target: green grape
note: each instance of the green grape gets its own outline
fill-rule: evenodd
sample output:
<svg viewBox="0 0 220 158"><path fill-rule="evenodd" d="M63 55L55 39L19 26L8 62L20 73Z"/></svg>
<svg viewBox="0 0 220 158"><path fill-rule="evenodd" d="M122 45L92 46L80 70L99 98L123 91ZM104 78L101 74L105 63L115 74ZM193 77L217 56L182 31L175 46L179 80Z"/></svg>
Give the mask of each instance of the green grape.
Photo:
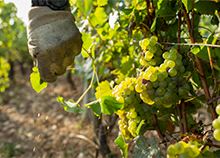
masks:
<svg viewBox="0 0 220 158"><path fill-rule="evenodd" d="M141 84L137 84L135 87L136 92L140 93L144 90L141 88Z"/></svg>
<svg viewBox="0 0 220 158"><path fill-rule="evenodd" d="M130 113L131 118L136 118L137 117L137 113L134 111Z"/></svg>
<svg viewBox="0 0 220 158"><path fill-rule="evenodd" d="M220 141L220 129L215 129L213 133L213 135L216 140Z"/></svg>
<svg viewBox="0 0 220 158"><path fill-rule="evenodd" d="M132 121L129 123L129 127L134 128L136 128L137 125L136 122Z"/></svg>
<svg viewBox="0 0 220 158"><path fill-rule="evenodd" d="M170 54L169 52L164 52L162 56L164 59L168 59Z"/></svg>
<svg viewBox="0 0 220 158"><path fill-rule="evenodd" d="M214 157L218 158L214 155L216 154L211 153L213 152L207 151L203 154L203 157L206 158L216 158Z"/></svg>
<svg viewBox="0 0 220 158"><path fill-rule="evenodd" d="M168 57L169 60L171 60L175 61L177 58L177 54L175 53L170 53Z"/></svg>
<svg viewBox="0 0 220 158"><path fill-rule="evenodd" d="M156 73L152 73L149 75L149 79L151 82L155 82L157 79L158 78Z"/></svg>
<svg viewBox="0 0 220 158"><path fill-rule="evenodd" d="M150 98L154 98L155 94L155 89L149 89L151 90L147 90L147 92Z"/></svg>
<svg viewBox="0 0 220 158"><path fill-rule="evenodd" d="M151 59L149 62L149 64L155 66L157 62L156 61L155 59Z"/></svg>
<svg viewBox="0 0 220 158"><path fill-rule="evenodd" d="M185 147L185 153L190 157L194 157L194 152L191 147L187 147L186 149Z"/></svg>
<svg viewBox="0 0 220 158"><path fill-rule="evenodd" d="M184 96L187 92L185 88L181 87L178 89L179 96Z"/></svg>
<svg viewBox="0 0 220 158"><path fill-rule="evenodd" d="M168 61L167 62L167 66L171 68L175 67L175 62L171 60L170 60Z"/></svg>
<svg viewBox="0 0 220 158"><path fill-rule="evenodd" d="M157 47L156 46L152 46L148 51L149 51L154 54L157 50Z"/></svg>
<svg viewBox="0 0 220 158"><path fill-rule="evenodd" d="M176 84L172 81L168 83L168 87L172 89L176 88Z"/></svg>
<svg viewBox="0 0 220 158"><path fill-rule="evenodd" d="M192 145L190 146L193 152L193 157L197 157L200 153L200 152L197 146L196 145Z"/></svg>
<svg viewBox="0 0 220 158"><path fill-rule="evenodd" d="M137 124L140 123L141 119L138 115L137 117L134 118L134 120Z"/></svg>
<svg viewBox="0 0 220 158"><path fill-rule="evenodd" d="M145 54L145 60L150 61L152 59L153 55L154 54L149 51L148 50Z"/></svg>
<svg viewBox="0 0 220 158"><path fill-rule="evenodd" d="M157 88L159 86L159 82L157 81L156 81L152 83L154 88Z"/></svg>
<svg viewBox="0 0 220 158"><path fill-rule="evenodd" d="M175 144L174 147L177 151L177 154L181 154L185 152L185 146L180 142L179 142Z"/></svg>
<svg viewBox="0 0 220 158"><path fill-rule="evenodd" d="M176 59L175 61L175 65L180 67L181 65L182 67L182 63L181 59Z"/></svg>
<svg viewBox="0 0 220 158"><path fill-rule="evenodd" d="M142 48L143 49L147 50L146 49L146 48L150 43L149 39L147 38L143 39L143 40L139 42L139 44Z"/></svg>
<svg viewBox="0 0 220 158"><path fill-rule="evenodd" d="M132 103L132 99L130 97L126 97L125 100L125 101L127 104L131 104Z"/></svg>
<svg viewBox="0 0 220 158"><path fill-rule="evenodd" d="M216 106L216 112L219 116L220 115L220 104Z"/></svg>
<svg viewBox="0 0 220 158"><path fill-rule="evenodd" d="M156 45L158 38L156 36L152 36L150 39L150 45L152 46Z"/></svg>
<svg viewBox="0 0 220 158"><path fill-rule="evenodd" d="M182 62L182 55L181 54L177 54L177 59L180 59Z"/></svg>
<svg viewBox="0 0 220 158"><path fill-rule="evenodd" d="M144 71L147 73L152 73L156 72L156 68L152 66L150 66Z"/></svg>
<svg viewBox="0 0 220 158"><path fill-rule="evenodd" d="M126 95L130 95L131 94L131 90L128 88L127 87L124 91L124 92Z"/></svg>
<svg viewBox="0 0 220 158"><path fill-rule="evenodd" d="M149 90L153 88L153 83L151 82L147 82L145 85L146 89Z"/></svg>
<svg viewBox="0 0 220 158"><path fill-rule="evenodd" d="M189 158L189 156L185 153L181 153L183 154L178 155L178 158Z"/></svg>
<svg viewBox="0 0 220 158"><path fill-rule="evenodd" d="M184 73L185 72L185 68L182 64L182 66L180 66L180 70L179 71L180 73Z"/></svg>
<svg viewBox="0 0 220 158"><path fill-rule="evenodd" d="M163 74L161 73L159 74L158 75L158 81L163 81L165 78Z"/></svg>
<svg viewBox="0 0 220 158"><path fill-rule="evenodd" d="M167 100L171 100L172 98L172 93L171 92L167 92L164 94L164 98Z"/></svg>
<svg viewBox="0 0 220 158"><path fill-rule="evenodd" d="M171 53L175 53L176 55L177 52L176 48L171 48L169 52Z"/></svg>
<svg viewBox="0 0 220 158"><path fill-rule="evenodd" d="M175 147L173 146L175 145L170 145L167 150L167 155L171 156L175 156L177 153L177 151Z"/></svg>
<svg viewBox="0 0 220 158"><path fill-rule="evenodd" d="M164 95L166 91L163 87L159 87L156 91L156 92L159 96L163 96Z"/></svg>
<svg viewBox="0 0 220 158"><path fill-rule="evenodd" d="M154 98L155 104L156 105L162 105L162 101L160 97L156 97Z"/></svg>
<svg viewBox="0 0 220 158"><path fill-rule="evenodd" d="M166 88L167 86L167 82L163 80L164 81L159 82L159 86L162 87Z"/></svg>
<svg viewBox="0 0 220 158"><path fill-rule="evenodd" d="M167 67L167 65L165 64L161 64L160 67L163 71L165 71Z"/></svg>
<svg viewBox="0 0 220 158"><path fill-rule="evenodd" d="M177 75L177 70L174 68L172 68L168 70L168 74L172 77Z"/></svg>

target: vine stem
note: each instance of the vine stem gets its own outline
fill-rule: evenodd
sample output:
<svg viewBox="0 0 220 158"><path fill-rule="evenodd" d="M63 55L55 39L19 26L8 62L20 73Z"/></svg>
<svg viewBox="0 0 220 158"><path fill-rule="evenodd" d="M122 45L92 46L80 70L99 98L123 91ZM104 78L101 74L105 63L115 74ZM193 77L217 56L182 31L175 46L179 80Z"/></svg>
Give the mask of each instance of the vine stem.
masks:
<svg viewBox="0 0 220 158"><path fill-rule="evenodd" d="M187 119L186 116L185 104L185 100L183 98L181 101L182 112L183 124L184 129L184 133L188 133Z"/></svg>
<svg viewBox="0 0 220 158"><path fill-rule="evenodd" d="M165 142L164 137L158 125L157 118L156 114L152 114L154 124L153 124L158 134L158 135L163 142Z"/></svg>
<svg viewBox="0 0 220 158"><path fill-rule="evenodd" d="M195 56L196 62L198 66L198 72L200 76L200 77L203 87L206 99L206 101L209 101L210 99L210 94L207 83L205 74L203 70L202 64L200 59L196 54ZM187 25L189 31L190 37L192 43L195 43L194 30L194 24L190 22L189 15L188 15L185 7L183 3L182 5L181 3L183 11ZM213 104L208 104L209 109L211 113L213 119L216 119L217 117L217 115L214 108ZM192 1L192 6L194 6L194 1ZM194 14L192 14L192 19L194 18ZM194 8L191 9L194 10Z"/></svg>
<svg viewBox="0 0 220 158"><path fill-rule="evenodd" d="M180 133L184 134L184 130L182 122L183 117L182 116L182 107L180 103L177 107L178 112L179 116L179 121Z"/></svg>

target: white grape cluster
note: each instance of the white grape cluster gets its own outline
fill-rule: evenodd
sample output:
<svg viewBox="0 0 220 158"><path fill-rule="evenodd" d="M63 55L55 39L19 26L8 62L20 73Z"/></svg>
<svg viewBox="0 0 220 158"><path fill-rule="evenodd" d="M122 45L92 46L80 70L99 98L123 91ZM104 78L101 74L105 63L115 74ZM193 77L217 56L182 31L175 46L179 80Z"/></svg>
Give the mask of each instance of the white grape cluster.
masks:
<svg viewBox="0 0 220 158"><path fill-rule="evenodd" d="M134 89L137 82L138 81L134 78L128 78L128 77L118 85L114 87L113 92L113 96L115 96L117 101L124 101L124 107L116 113L118 114L120 119L118 123L119 125L120 130L126 139L131 139L137 135L136 133L137 127L141 120L141 118L139 112L142 111L142 107L140 104L141 101L139 96L135 91Z"/></svg>
<svg viewBox="0 0 220 158"><path fill-rule="evenodd" d="M145 69L147 70L141 72L138 79L137 80L138 84L136 85L135 90L139 93L142 100L146 103L150 105L154 106L158 108L161 108L161 106L168 108L170 107L179 100L183 98L186 98L190 88L183 76L184 71L185 73L185 68L182 63L182 57L179 53L178 55L176 48L171 48L169 52L167 51L162 54L163 58L164 58L164 62L157 66L149 66ZM141 43L144 43L144 39L143 42Z"/></svg>
<svg viewBox="0 0 220 158"><path fill-rule="evenodd" d="M183 141L180 141L175 144L170 145L167 150L167 158L213 158L217 156L213 153L209 151L209 146L207 146L201 151L200 152L200 147L203 146L196 141L190 141L187 143Z"/></svg>
<svg viewBox="0 0 220 158"><path fill-rule="evenodd" d="M219 117L214 120L213 119L212 126L213 126L215 130L214 129L213 135L216 140L220 141L220 116ZM216 112L219 116L220 114L220 104L216 106Z"/></svg>

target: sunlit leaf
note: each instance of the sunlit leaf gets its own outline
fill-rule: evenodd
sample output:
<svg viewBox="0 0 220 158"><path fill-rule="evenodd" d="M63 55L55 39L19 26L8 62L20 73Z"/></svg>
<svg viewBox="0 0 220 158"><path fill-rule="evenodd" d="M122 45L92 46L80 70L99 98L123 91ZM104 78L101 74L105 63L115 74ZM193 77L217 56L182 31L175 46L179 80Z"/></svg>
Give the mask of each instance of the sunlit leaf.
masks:
<svg viewBox="0 0 220 158"><path fill-rule="evenodd" d="M115 98L116 97L110 96L101 96L101 103L102 113L106 115L110 115L117 112L119 110L123 107L124 103L122 102L117 101Z"/></svg>
<svg viewBox="0 0 220 158"><path fill-rule="evenodd" d="M61 103L61 104L64 108L65 111L72 113L83 113L86 111L84 109L79 106L79 104L76 104L73 100L65 101L64 101L63 97L58 96L57 99L57 101Z"/></svg>
<svg viewBox="0 0 220 158"><path fill-rule="evenodd" d="M97 85L95 96L96 96L96 99L98 99L102 96L111 96L112 95L112 91L110 87L110 83L108 81L104 81L100 83L98 87Z"/></svg>
<svg viewBox="0 0 220 158"><path fill-rule="evenodd" d="M120 149L122 153L123 157L123 158L127 158L127 154L128 146L129 144L125 142L125 141L122 134L120 134L115 141L115 143Z"/></svg>
<svg viewBox="0 0 220 158"><path fill-rule="evenodd" d="M33 71L30 76L30 81L32 85L32 88L38 93L42 90L47 87L47 82L42 82L42 80L41 80L39 72L37 67L35 67L32 69Z"/></svg>

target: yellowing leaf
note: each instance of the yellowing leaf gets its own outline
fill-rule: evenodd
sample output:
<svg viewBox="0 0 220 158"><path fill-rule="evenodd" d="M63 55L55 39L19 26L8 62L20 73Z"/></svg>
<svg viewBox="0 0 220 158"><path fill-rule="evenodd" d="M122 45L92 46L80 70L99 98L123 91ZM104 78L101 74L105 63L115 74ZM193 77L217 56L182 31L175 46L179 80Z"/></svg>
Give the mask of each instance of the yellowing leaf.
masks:
<svg viewBox="0 0 220 158"><path fill-rule="evenodd" d="M107 13L106 15L105 11L103 7L97 7L95 12L94 13L91 18L91 22L93 26L100 25L100 26L104 24L106 20L107 16Z"/></svg>
<svg viewBox="0 0 220 158"><path fill-rule="evenodd" d="M96 91L95 95L98 100L101 96L112 96L112 90L110 88L110 83L107 81L103 81L103 83L102 81L96 89Z"/></svg>
<svg viewBox="0 0 220 158"><path fill-rule="evenodd" d="M41 78L40 77L39 71L38 71L37 67L35 67L32 69L33 71L30 76L30 80L32 85L32 88L38 93L42 90L47 87L47 82L42 82Z"/></svg>
<svg viewBox="0 0 220 158"><path fill-rule="evenodd" d="M98 6L104 6L108 4L108 0L97 0Z"/></svg>

